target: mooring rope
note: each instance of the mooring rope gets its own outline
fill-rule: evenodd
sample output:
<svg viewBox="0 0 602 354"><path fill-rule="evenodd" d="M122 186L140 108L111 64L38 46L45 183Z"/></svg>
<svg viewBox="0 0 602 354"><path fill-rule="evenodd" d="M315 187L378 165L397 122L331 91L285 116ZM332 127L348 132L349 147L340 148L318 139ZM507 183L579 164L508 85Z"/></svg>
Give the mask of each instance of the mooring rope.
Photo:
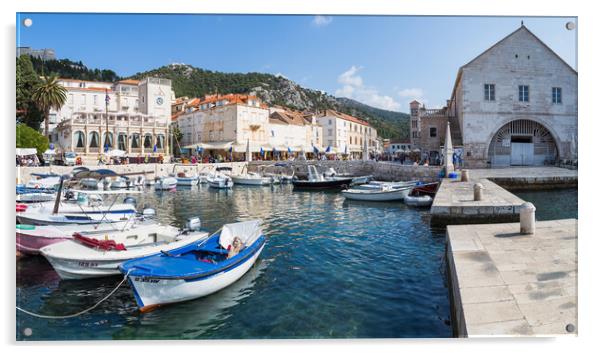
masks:
<svg viewBox="0 0 602 354"><path fill-rule="evenodd" d="M113 295L123 284L127 279L131 269L126 273L126 274L120 283L106 296L92 306L86 309L76 313L75 314L58 316L47 315L37 314L27 310L23 309L16 305L16 309L22 312L35 317L49 319L64 319L76 317L86 313L94 309Z"/></svg>

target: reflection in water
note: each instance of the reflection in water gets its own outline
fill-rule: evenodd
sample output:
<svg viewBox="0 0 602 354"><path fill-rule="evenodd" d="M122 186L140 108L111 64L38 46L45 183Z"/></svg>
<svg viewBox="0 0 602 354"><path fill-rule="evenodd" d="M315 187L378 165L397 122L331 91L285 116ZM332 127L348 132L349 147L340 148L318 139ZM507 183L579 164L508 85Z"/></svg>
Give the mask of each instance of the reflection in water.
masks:
<svg viewBox="0 0 602 354"><path fill-rule="evenodd" d="M230 287L205 298L167 306L146 314L138 313L130 288L125 286L106 302L88 314L69 320L40 320L21 314L17 315L18 338L27 340L60 339L262 338L427 337L450 337L448 295L441 263L444 250L444 233L432 231L422 219L428 212L410 208L398 203L359 203L346 201L339 193L311 192L293 192L291 185L260 187L234 187L231 191L210 189L205 186L161 192L148 191L136 196L139 208L146 204L155 207L159 221L180 226L190 217L200 216L205 228L213 232L225 223L260 218L268 241L260 258L248 274ZM115 287L121 277L79 281L60 281L44 258L31 258L20 262L17 285L18 303L24 308L46 314L70 314L92 305ZM31 338L21 335L24 328L33 328Z"/></svg>

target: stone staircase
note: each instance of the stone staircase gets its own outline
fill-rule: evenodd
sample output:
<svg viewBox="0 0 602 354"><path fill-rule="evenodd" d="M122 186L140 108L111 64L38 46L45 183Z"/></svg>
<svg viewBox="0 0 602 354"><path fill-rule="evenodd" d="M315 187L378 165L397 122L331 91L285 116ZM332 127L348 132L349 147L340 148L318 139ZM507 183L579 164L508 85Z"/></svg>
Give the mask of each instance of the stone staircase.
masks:
<svg viewBox="0 0 602 354"><path fill-rule="evenodd" d="M456 116L452 116L447 119L450 123L450 129L453 146L461 146L463 145L463 141L462 136L460 125L458 118Z"/></svg>

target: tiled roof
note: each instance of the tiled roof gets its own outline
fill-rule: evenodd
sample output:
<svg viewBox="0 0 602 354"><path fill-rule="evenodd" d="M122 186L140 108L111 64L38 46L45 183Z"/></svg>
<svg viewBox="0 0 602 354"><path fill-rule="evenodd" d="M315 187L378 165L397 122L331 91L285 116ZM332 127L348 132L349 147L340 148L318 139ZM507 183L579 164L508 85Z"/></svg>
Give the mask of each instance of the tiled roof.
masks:
<svg viewBox="0 0 602 354"><path fill-rule="evenodd" d="M129 79L125 79L127 80L122 80L117 83L132 85L138 85L140 81L139 80Z"/></svg>
<svg viewBox="0 0 602 354"><path fill-rule="evenodd" d="M103 92L103 93L108 91L108 93L113 93L113 91L111 89L99 87L88 87L84 88L80 87L65 87L65 89L69 90L86 91L90 91Z"/></svg>
<svg viewBox="0 0 602 354"><path fill-rule="evenodd" d="M283 111L277 111L273 112L270 116L270 120L279 120L285 124L289 124L302 126L308 124L307 120L304 117L303 113L301 112L289 110L285 110Z"/></svg>
<svg viewBox="0 0 602 354"><path fill-rule="evenodd" d="M326 110L323 114L323 116L332 116L349 121L362 125L367 126L371 126L368 122L344 113L328 109L330 110Z"/></svg>

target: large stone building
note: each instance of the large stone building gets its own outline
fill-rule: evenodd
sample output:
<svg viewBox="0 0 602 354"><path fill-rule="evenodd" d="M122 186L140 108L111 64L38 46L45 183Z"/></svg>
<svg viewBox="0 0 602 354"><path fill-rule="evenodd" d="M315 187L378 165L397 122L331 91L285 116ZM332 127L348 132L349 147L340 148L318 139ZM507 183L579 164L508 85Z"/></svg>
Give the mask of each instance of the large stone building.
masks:
<svg viewBox="0 0 602 354"><path fill-rule="evenodd" d="M577 72L523 25L459 69L450 100L444 109L430 111L420 107L417 101L410 105L412 115L411 124L412 138L423 151L436 151L440 137L445 135L444 127L449 120L455 146L462 146L465 165L471 167L551 164L561 159L577 159Z"/></svg>
<svg viewBox="0 0 602 354"><path fill-rule="evenodd" d="M176 123L183 135L181 143L182 147L190 149L202 148L206 150L221 152L228 151L232 147L232 152L241 153L246 151L247 140L253 153L262 150L271 150L269 143L269 108L255 96L238 94L228 94L226 95L208 95L201 99L194 99L184 108L184 112L176 114Z"/></svg>
<svg viewBox="0 0 602 354"><path fill-rule="evenodd" d="M58 110L50 112L51 141L57 145L60 151L74 151L83 155L95 156L107 149L117 149L125 151L128 156L169 154L169 147L167 141L173 94L170 80L157 78L147 78L143 80L124 80L113 83L66 79L60 79L59 83L67 89L67 102Z"/></svg>
<svg viewBox="0 0 602 354"><path fill-rule="evenodd" d="M333 151L339 153L347 153L354 158L360 158L364 150L364 141L367 141L369 151L373 153L379 153L381 148L377 137L377 131L367 122L353 116L332 110L326 110L319 115L317 119L323 130L324 140L323 145L326 147L330 146Z"/></svg>

